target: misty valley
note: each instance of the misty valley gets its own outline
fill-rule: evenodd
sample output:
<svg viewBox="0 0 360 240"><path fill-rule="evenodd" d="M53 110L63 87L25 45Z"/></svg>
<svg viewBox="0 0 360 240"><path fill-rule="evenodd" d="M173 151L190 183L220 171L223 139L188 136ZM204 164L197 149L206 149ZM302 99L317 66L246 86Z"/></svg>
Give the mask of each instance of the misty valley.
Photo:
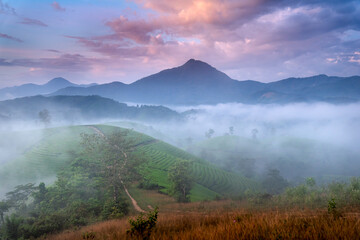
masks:
<svg viewBox="0 0 360 240"><path fill-rule="evenodd" d="M227 234L227 239L270 239L314 239L315 233L321 239L336 239L340 236L359 236L360 230L356 225L360 203L360 90L360 77L339 78L322 75L305 78L291 78L265 84L253 81L236 81L202 61L192 59L179 67L165 70L128 85L122 83L77 85L58 77L43 85L25 85L0 89L0 165L0 239L212 239L220 239Z"/></svg>

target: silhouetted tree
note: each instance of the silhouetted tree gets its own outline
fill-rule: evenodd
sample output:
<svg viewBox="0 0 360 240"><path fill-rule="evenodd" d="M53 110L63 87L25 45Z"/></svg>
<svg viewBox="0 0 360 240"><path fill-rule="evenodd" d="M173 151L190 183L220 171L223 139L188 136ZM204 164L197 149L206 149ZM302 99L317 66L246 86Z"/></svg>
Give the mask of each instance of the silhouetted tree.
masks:
<svg viewBox="0 0 360 240"><path fill-rule="evenodd" d="M252 132L252 137L255 141L257 139L257 135L259 131L255 128L256 129L252 129L251 134Z"/></svg>
<svg viewBox="0 0 360 240"><path fill-rule="evenodd" d="M279 170L275 169L268 169L268 171L266 177L263 179L262 184L264 188L268 193L273 194L279 194L289 185L286 179L283 178L280 174Z"/></svg>
<svg viewBox="0 0 360 240"><path fill-rule="evenodd" d="M23 205L24 205L31 195L31 194L35 192L37 188L36 187L35 188L33 183L29 183L24 185L19 185L15 187L15 190L10 192L6 193L7 201L11 207L18 209Z"/></svg>
<svg viewBox="0 0 360 240"><path fill-rule="evenodd" d="M231 126L229 128L229 134L232 135L234 134L234 128L235 127Z"/></svg>
<svg viewBox="0 0 360 240"><path fill-rule="evenodd" d="M46 109L44 109L38 113L38 115L42 123L44 123L44 124L46 127L50 125L51 121L51 117L49 111Z"/></svg>
<svg viewBox="0 0 360 240"><path fill-rule="evenodd" d="M0 215L1 223L4 224L4 213L8 211L10 207L9 204L5 201L0 201Z"/></svg>
<svg viewBox="0 0 360 240"><path fill-rule="evenodd" d="M215 132L214 130L210 128L205 134L206 137L210 139L212 137Z"/></svg>

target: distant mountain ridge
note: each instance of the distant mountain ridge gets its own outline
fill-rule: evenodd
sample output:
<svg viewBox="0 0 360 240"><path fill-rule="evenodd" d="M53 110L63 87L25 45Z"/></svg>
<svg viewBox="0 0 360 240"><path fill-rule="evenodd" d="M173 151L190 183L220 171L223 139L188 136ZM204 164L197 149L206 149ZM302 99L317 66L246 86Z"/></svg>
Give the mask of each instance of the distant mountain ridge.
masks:
<svg viewBox="0 0 360 240"><path fill-rule="evenodd" d="M97 85L95 84L79 85L72 83L69 81L63 78L59 77L57 77L42 85L32 84L33 83L17 86L4 88L0 89L0 100L4 100L9 99L21 97L31 96L43 94L48 94L67 87L87 87Z"/></svg>
<svg viewBox="0 0 360 240"><path fill-rule="evenodd" d="M178 67L164 70L152 75L143 78L131 84L126 84L119 82L115 82L86 87L70 86L54 91L51 95L80 95L84 96L91 95L98 95L104 97L113 99L120 102L128 102L152 104L181 105L216 104L220 103L237 102L249 104L262 104L273 103L282 104L296 102L310 102L321 101L335 103L343 103L360 101L360 76L344 77L335 77L324 75L320 75L303 78L289 78L274 82L265 83L249 80L241 81L235 80L208 64L198 60L191 59L184 64Z"/></svg>
<svg viewBox="0 0 360 240"><path fill-rule="evenodd" d="M178 113L168 108L161 106L149 106L145 105L137 106L132 106L109 99L98 96L56 96L48 97L37 95L39 96L34 96L14 99L10 100L0 101L0 122L23 121L36 121L40 119L39 112L45 109L49 112L52 121L57 122L68 121L75 122L79 122L103 119L126 119L139 120L156 121L181 119L181 115Z"/></svg>

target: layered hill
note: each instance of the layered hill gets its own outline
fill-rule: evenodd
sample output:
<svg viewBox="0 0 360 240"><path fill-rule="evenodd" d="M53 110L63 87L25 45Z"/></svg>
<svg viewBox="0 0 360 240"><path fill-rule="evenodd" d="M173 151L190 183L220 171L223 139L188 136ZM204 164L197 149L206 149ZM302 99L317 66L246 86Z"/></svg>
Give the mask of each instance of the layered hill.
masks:
<svg viewBox="0 0 360 240"><path fill-rule="evenodd" d="M48 94L67 87L86 87L95 85L96 84L83 85L79 85L72 83L65 79L60 77L51 80L45 84L41 85L33 84L31 83L18 86L4 88L0 89L0 100L12 99L15 98L29 96L33 96L41 94Z"/></svg>
<svg viewBox="0 0 360 240"><path fill-rule="evenodd" d="M39 120L39 112L47 109L51 121L56 122L62 121L81 122L85 120L97 120L106 118L110 119L115 118L143 120L154 120L158 121L163 120L179 119L180 115L176 112L165 107L159 106L148 106L144 105L138 106L129 106L123 103L120 103L111 99L105 98L98 96L60 96L46 97L38 95L40 96L27 97L14 99L12 100L0 101L0 120L4 122L10 122L16 120Z"/></svg>
<svg viewBox="0 0 360 240"><path fill-rule="evenodd" d="M126 84L117 82L84 88L80 87L68 87L55 92L51 95L98 95L124 102L189 105L196 104L213 104L231 102L237 102L253 104L260 103L279 103L323 101L337 103L360 101L360 76L346 77L330 77L325 75L321 75L304 78L291 78L269 83L264 83L248 80L244 81L240 81L232 79L224 73L218 70L206 63L198 60L191 59L183 65L175 68L165 70L141 79L131 84Z"/></svg>
<svg viewBox="0 0 360 240"><path fill-rule="evenodd" d="M0 170L0 182L4 183L9 188L30 182L39 182L43 181L50 183L55 180L56 174L78 156L81 154L83 146L81 144L81 133L96 134L100 131L105 135L110 134L115 131L123 131L124 129L112 126L98 125L92 126L80 126L53 128L26 132L17 132L24 138L31 136L38 136L37 141L28 143L19 157L7 161ZM171 145L143 134L133 131L131 131L126 137L134 140L134 147L135 154L139 155L144 161L144 165L141 169L142 176L153 184L158 185L160 190L165 193L169 190L168 172L169 168L179 159L184 159L192 162L192 167L191 172L195 180L195 184L191 192L191 200L195 201L207 199L213 199L217 196L242 194L246 189L259 189L258 184L242 175L236 174L223 170Z"/></svg>

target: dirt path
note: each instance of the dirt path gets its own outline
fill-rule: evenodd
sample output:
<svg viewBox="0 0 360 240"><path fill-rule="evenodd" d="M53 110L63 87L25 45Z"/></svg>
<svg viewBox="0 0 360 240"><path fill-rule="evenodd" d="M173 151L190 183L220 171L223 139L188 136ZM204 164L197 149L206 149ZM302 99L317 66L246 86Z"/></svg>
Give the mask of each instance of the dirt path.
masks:
<svg viewBox="0 0 360 240"><path fill-rule="evenodd" d="M126 193L129 197L131 200L133 206L136 211L141 212L146 212L142 209L141 209L139 205L138 205L136 200L132 197L128 191L128 190L123 182L121 181L123 185L124 189Z"/></svg>
<svg viewBox="0 0 360 240"><path fill-rule="evenodd" d="M137 202L130 194L128 190L122 180L121 181L121 182L123 186L126 193L131 200L133 206L136 211L141 212L145 212L137 203ZM106 138L105 134L99 129L94 126L87 126L92 129L98 134L104 138ZM126 158L126 155L125 156Z"/></svg>

